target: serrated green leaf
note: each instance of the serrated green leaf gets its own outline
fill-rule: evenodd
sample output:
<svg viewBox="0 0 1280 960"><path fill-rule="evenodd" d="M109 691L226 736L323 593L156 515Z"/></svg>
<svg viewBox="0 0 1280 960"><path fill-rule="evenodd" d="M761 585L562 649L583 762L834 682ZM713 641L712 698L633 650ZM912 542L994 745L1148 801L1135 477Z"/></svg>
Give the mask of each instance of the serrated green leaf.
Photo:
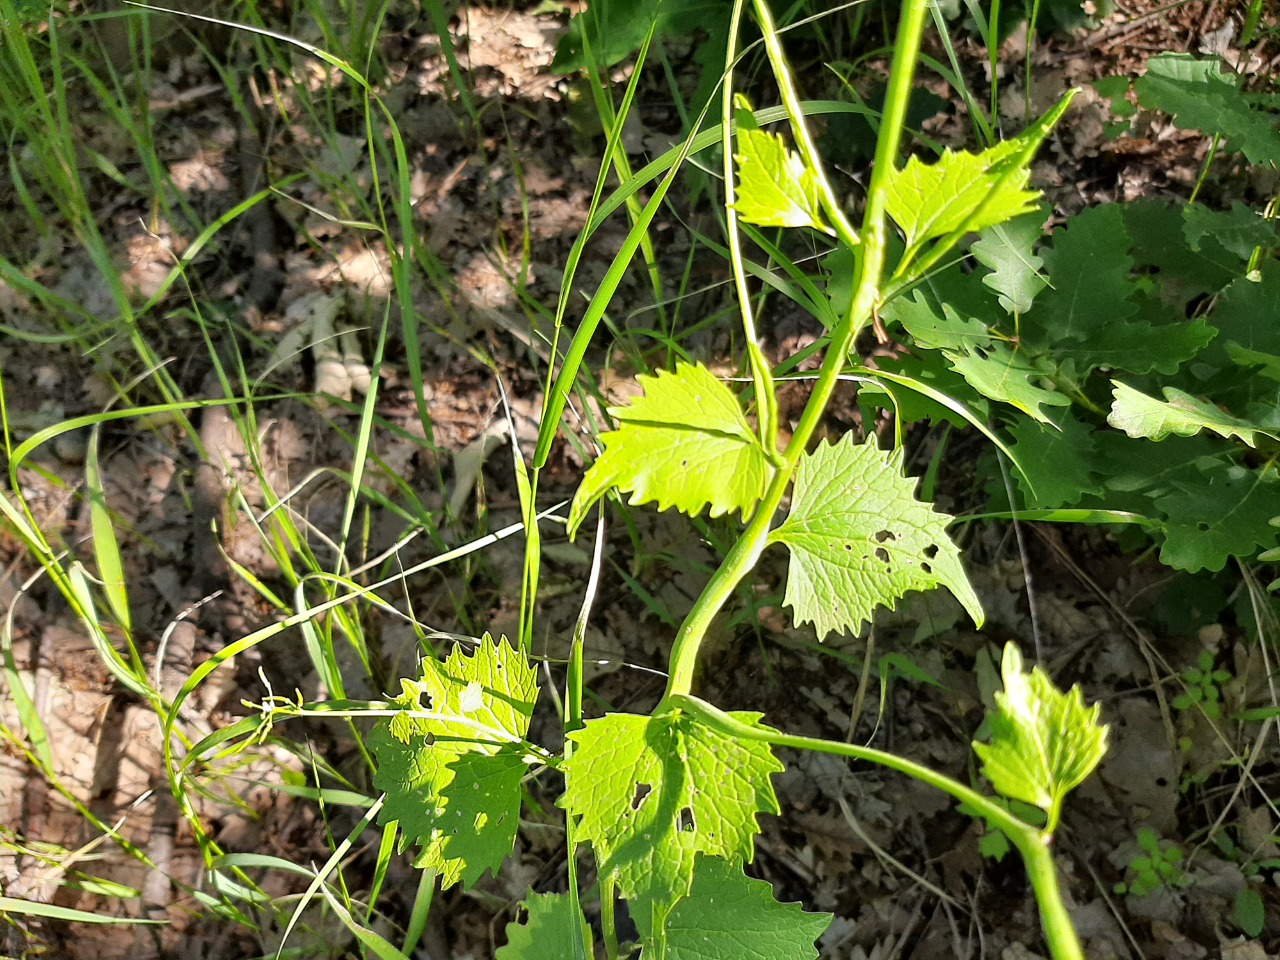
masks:
<svg viewBox="0 0 1280 960"><path fill-rule="evenodd" d="M537 894L530 890L521 906L526 914L523 922L512 921L506 925L507 944L495 951L495 960L589 960L593 956L591 932L580 908L568 894Z"/></svg>
<svg viewBox="0 0 1280 960"><path fill-rule="evenodd" d="M664 930L666 960L805 960L819 956L814 944L830 925L832 914L805 913L799 904L782 904L774 898L770 884L746 877L739 867L719 859L702 856L697 860L691 892L672 909Z"/></svg>
<svg viewBox="0 0 1280 960"><path fill-rule="evenodd" d="M1226 466L1215 462L1211 469L1199 472L1199 482L1193 486L1184 482L1182 490L1156 499L1155 506L1166 514L1166 539L1160 551L1160 562L1173 568L1193 572L1203 569L1219 571L1231 557L1250 558L1260 550L1276 546L1276 530L1268 525L1280 505L1280 483L1273 468L1254 471L1244 467Z"/></svg>
<svg viewBox="0 0 1280 960"><path fill-rule="evenodd" d="M1223 136L1232 150L1240 151L1253 164L1280 163L1280 137L1274 114L1254 106L1250 99L1240 90L1236 76L1223 70L1221 61L1216 58L1202 60L1187 54L1163 53L1147 60L1147 74L1135 81L1134 87L1142 107L1159 109L1171 115L1177 127Z"/></svg>
<svg viewBox="0 0 1280 960"><path fill-rule="evenodd" d="M1164 387L1164 402L1117 381L1112 381L1114 389L1112 407L1107 419L1109 424L1135 438L1147 438L1157 442L1171 435L1192 436L1206 429L1228 439L1235 437L1252 447L1257 447L1257 433L1269 434L1252 422L1230 416L1212 404L1198 399L1174 387Z"/></svg>
<svg viewBox="0 0 1280 960"><path fill-rule="evenodd" d="M943 302L940 309L920 291L915 291L911 296L895 302L891 317L900 323L912 336L918 345L956 353L967 352L988 346L992 339L989 329L985 323L970 316L963 316L950 302Z"/></svg>
<svg viewBox="0 0 1280 960"><path fill-rule="evenodd" d="M978 231L1032 211L1039 194L1025 188L1030 174L1025 165L1000 182L1005 173L1020 155L1024 145L1015 140L998 144L979 154L946 150L936 162L928 165L913 155L901 169L890 174L886 191L886 211L903 231L908 249L912 249L929 240L948 236L957 231Z"/></svg>
<svg viewBox="0 0 1280 960"><path fill-rule="evenodd" d="M674 373L661 371L655 376L641 375L638 379L645 392L626 407L610 407L610 413L621 421L619 429L601 435L604 452L586 473L571 507L568 528L572 536L591 506L612 487L632 494L629 503L640 504L656 501L661 511L672 507L693 516L709 505L712 517L735 511L748 515L762 496L773 470L735 395L702 365L679 364Z"/></svg>
<svg viewBox="0 0 1280 960"><path fill-rule="evenodd" d="M831 632L856 631L881 602L891 607L907 592L947 586L979 626L983 618L981 606L960 565L959 552L945 532L951 518L914 498L916 480L902 476L902 449L882 453L875 445L874 436L860 446L847 434L834 444L822 443L799 461L788 519L770 534L770 542L783 542L792 550L784 602L793 609L797 623L813 622L820 640Z"/></svg>
<svg viewBox="0 0 1280 960"><path fill-rule="evenodd" d="M444 888L460 881L469 888L488 870L496 870L512 850L520 805L520 783L527 766L527 751L522 745L537 696L536 673L525 658L504 639L497 643L486 633L469 656L457 645L446 661L424 660L419 681L402 680L402 694L394 701L403 711L375 726L367 742L379 761L374 786L388 794L378 822L399 821L403 845L414 841L422 846L416 864L439 871Z"/></svg>
<svg viewBox="0 0 1280 960"><path fill-rule="evenodd" d="M1000 306L1011 314L1022 314L1030 310L1035 298L1049 283L1042 271L1044 261L1033 252L1042 237L1048 210L1042 203L1032 213L986 229L970 249L974 257L991 271L982 278L984 284L998 293Z"/></svg>
<svg viewBox="0 0 1280 960"><path fill-rule="evenodd" d="M886 186L886 212L904 230L907 249L903 263L908 264L924 243L932 239L957 238L963 233L979 231L1032 211L1039 192L1025 189L1029 176L1029 164L1035 152L1079 91L1073 88L1019 136L991 147L979 154L957 153L947 149L935 163L926 165L913 156L902 169L891 170ZM934 254L942 252L942 247L935 247Z"/></svg>
<svg viewBox="0 0 1280 960"><path fill-rule="evenodd" d="M1001 667L1004 690L995 695L997 710L989 716L991 743L973 742L973 747L982 762L984 774L1000 795L1038 807L1046 812L1045 834L1051 835L1056 830L1064 797L1091 774L1105 754L1109 728L1099 722L1100 704L1086 707L1079 686L1062 693L1040 667L1024 673L1021 655L1016 645L1008 642L1004 650Z"/></svg>
<svg viewBox="0 0 1280 960"><path fill-rule="evenodd" d="M744 221L766 227L808 227L834 235L823 215L816 176L797 153L789 149L780 135L768 133L759 128L744 97L735 95L738 176L737 197L734 208Z"/></svg>
<svg viewBox="0 0 1280 960"><path fill-rule="evenodd" d="M670 906L690 891L696 854L706 853L732 860L751 861L758 814L780 812L770 777L784 769L763 741L738 741L676 712L651 717L615 713L586 723L584 728L569 735L576 749L562 767L567 787L558 804L579 820L577 837L592 842L601 875L615 878L620 895L631 901L643 929L658 929ZM745 723L757 724L760 714L735 712L732 716Z"/></svg>

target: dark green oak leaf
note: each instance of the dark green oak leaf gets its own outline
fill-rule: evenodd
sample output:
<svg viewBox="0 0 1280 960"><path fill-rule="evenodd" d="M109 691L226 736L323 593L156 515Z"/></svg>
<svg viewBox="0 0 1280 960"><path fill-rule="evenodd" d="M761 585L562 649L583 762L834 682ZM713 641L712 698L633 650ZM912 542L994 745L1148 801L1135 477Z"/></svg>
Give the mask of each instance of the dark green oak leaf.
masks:
<svg viewBox="0 0 1280 960"><path fill-rule="evenodd" d="M1196 357L1217 335L1217 330L1205 322L1203 318L1155 324L1136 318L1095 331L1084 342L1062 342L1053 346L1052 355L1058 362L1073 361L1081 377L1099 368L1141 375L1158 372L1171 377L1188 361ZM1164 312L1158 304L1155 309Z"/></svg>
<svg viewBox="0 0 1280 960"><path fill-rule="evenodd" d="M1272 249L1277 245L1278 226L1276 221L1265 218L1261 211L1235 201L1227 211L1214 210L1201 204L1188 204L1183 207L1183 233L1191 250L1199 253L1206 240L1212 240L1244 261L1248 261L1256 248Z"/></svg>
<svg viewBox="0 0 1280 960"><path fill-rule="evenodd" d="M1097 331L1123 324L1139 310L1133 299L1137 287L1130 273L1135 263L1128 253L1131 243L1118 205L1107 205L1088 209L1070 219L1069 226L1055 230L1050 245L1042 251L1045 271L1052 285L1040 294L1031 317L1031 338L1051 347L1063 341L1086 340Z"/></svg>
<svg viewBox="0 0 1280 960"><path fill-rule="evenodd" d="M1280 513L1280 481L1273 467L1256 470L1214 462L1210 468L1200 472L1199 483L1161 497L1154 503L1165 515L1166 538L1160 552L1160 562L1176 569L1194 572L1202 569L1220 571L1231 557L1250 559L1259 552L1276 546L1278 529L1270 525L1271 518Z"/></svg>
<svg viewBox="0 0 1280 960"><path fill-rule="evenodd" d="M1269 259L1261 265L1255 279L1241 276L1224 289L1209 318L1219 332L1213 351L1223 351L1215 357L1213 352L1205 359L1216 360L1224 366L1230 364L1245 368L1260 367L1265 371L1276 370L1276 358L1280 356L1280 322L1275 321L1280 314L1280 263ZM1274 389L1274 381L1264 389Z"/></svg>
<svg viewBox="0 0 1280 960"><path fill-rule="evenodd" d="M1253 164L1280 163L1280 132L1277 128L1275 113L1261 108L1239 88L1238 77L1224 69L1218 58L1200 59L1188 54L1161 53L1147 61L1147 73L1134 83L1140 105L1170 114L1179 128L1220 135L1225 138L1230 149L1241 152Z"/></svg>
<svg viewBox="0 0 1280 960"><path fill-rule="evenodd" d="M1026 473L1019 471L1016 475L1028 508L1046 509L1077 504L1084 496L1102 493L1102 488L1095 474L1093 431L1089 426L1071 417L1063 417L1059 423L1041 424L1029 419L1021 419L1010 430L1016 441L1013 447L1019 465Z"/></svg>

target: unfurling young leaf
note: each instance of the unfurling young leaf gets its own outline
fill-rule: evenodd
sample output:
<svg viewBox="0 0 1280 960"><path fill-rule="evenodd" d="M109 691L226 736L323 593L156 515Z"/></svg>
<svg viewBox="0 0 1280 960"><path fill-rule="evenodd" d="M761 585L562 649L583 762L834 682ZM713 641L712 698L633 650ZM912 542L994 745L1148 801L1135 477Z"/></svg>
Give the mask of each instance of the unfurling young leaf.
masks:
<svg viewBox="0 0 1280 960"><path fill-rule="evenodd" d="M738 195L734 208L742 219L753 224L770 227L809 227L830 234L834 233L824 219L816 177L796 152L788 149L781 136L762 131L754 119L747 98L735 94L738 177Z"/></svg>
<svg viewBox="0 0 1280 960"><path fill-rule="evenodd" d="M621 422L619 429L601 435L604 452L586 474L571 506L568 528L572 536L592 505L612 487L631 493L632 505L656 501L661 511L672 507L693 516L709 505L712 517L739 510L748 516L764 492L773 470L735 395L702 365L678 364L675 373L661 371L655 376L641 375L638 379L645 392L626 407L611 407L609 412Z"/></svg>
<svg viewBox="0 0 1280 960"><path fill-rule="evenodd" d="M951 518L914 498L915 480L902 475L903 450L879 451L873 437L860 446L847 434L833 445L823 442L799 461L789 516L770 536L770 542L783 542L792 550L784 602L792 607L797 622L813 622L820 640L831 632L856 631L880 602L891 605L908 591L947 586L979 626L983 618L981 606L960 565L959 552L945 532Z"/></svg>
<svg viewBox="0 0 1280 960"><path fill-rule="evenodd" d="M1026 674L1021 655L1015 643L1006 644L1001 665L1004 690L996 694L997 711L990 717L991 743L973 742L973 747L982 762L984 774L999 794L1038 807L1046 812L1045 834L1050 835L1056 830L1064 797L1088 777L1104 756L1109 728L1099 722L1100 705L1086 707L1079 686L1063 693L1039 666Z"/></svg>
<svg viewBox="0 0 1280 960"><path fill-rule="evenodd" d="M527 767L527 750L522 746L537 695L536 673L522 653L486 634L470 656L456 646L446 661L423 660L420 681L401 680L403 693L394 701L403 711L376 725L367 740L379 763L373 784L388 795L378 822L399 821L404 843L417 842L423 847L415 865L438 871L444 888L460 881L469 888L489 869L495 871L512 851L520 806L520 784Z"/></svg>

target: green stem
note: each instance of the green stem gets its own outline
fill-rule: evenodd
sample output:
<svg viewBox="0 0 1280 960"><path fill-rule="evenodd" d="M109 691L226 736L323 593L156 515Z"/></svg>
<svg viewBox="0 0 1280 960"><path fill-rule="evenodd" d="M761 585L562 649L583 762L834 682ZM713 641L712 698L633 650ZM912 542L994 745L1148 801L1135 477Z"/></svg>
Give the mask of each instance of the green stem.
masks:
<svg viewBox="0 0 1280 960"><path fill-rule="evenodd" d="M1053 960L1084 960L1084 955L1061 896L1048 835L1022 821L996 802L964 784L927 767L895 754L843 742L786 734L739 721L705 701L689 695L675 695L670 700L670 705L695 718L712 729L739 740L755 740L778 746L824 753L869 762L895 770L927 784L951 796L1004 832L1023 857L1041 915L1043 927Z"/></svg>
<svg viewBox="0 0 1280 960"><path fill-rule="evenodd" d="M735 0L730 19L722 96L723 167L727 242L757 405L758 435L769 458L776 463L777 425L777 397L770 366L760 347L742 253L736 205L735 154L733 148L733 72L737 54L737 41L745 0Z"/></svg>
<svg viewBox="0 0 1280 960"><path fill-rule="evenodd" d="M1021 853L1040 913L1043 931L1053 960L1086 960L1073 924L1062 897L1057 878L1057 872L1049 843L1038 834L1032 841L1014 842Z"/></svg>
<svg viewBox="0 0 1280 960"><path fill-rule="evenodd" d="M848 312L835 327L818 378L788 446L757 509L740 538L715 573L680 628L673 643L666 697L689 693L698 650L712 621L741 580L748 574L767 545L773 518L786 492L797 465L822 418L858 333L869 323L878 304L886 247L885 215L888 179L895 168L929 0L904 0L862 228L858 282ZM792 89L766 4L760 0L753 4L766 35L766 44L802 154L820 175L821 161L808 138L798 113L799 103ZM825 208L840 231L840 221L830 212L839 206L824 175L817 176Z"/></svg>

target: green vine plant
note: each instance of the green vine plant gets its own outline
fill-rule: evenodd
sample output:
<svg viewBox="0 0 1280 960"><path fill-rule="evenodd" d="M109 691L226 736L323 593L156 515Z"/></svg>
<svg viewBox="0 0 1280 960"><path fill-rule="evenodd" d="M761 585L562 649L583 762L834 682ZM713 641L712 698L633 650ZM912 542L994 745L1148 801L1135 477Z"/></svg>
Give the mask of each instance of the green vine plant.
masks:
<svg viewBox="0 0 1280 960"><path fill-rule="evenodd" d="M968 235L1034 212L1039 195L1028 187L1030 159L1069 103L1071 94L1022 134L979 153L944 151L935 163L898 159L928 2L904 2L862 223L853 227L816 151L766 1L752 4L796 148L762 127L759 115L731 87L746 2L738 0L731 16L721 114L730 248L740 299L751 394L741 396L697 362L640 378L643 395L609 413L616 421L569 508L568 529L572 536L610 493L688 514L740 515L745 527L674 636L665 695L651 713L582 718L581 637L574 644L564 711L564 753L554 756L526 739L539 688L524 630L519 644L486 636L474 648L424 662L421 677L407 681L368 741L379 765L374 785L385 794L378 820L398 824L402 845L416 844L418 865L448 885L470 886L512 853L524 779L532 768L552 768L563 777L570 888L566 894L530 893L497 955L502 960L594 956L593 937L582 910L574 850L589 844L596 864L606 954L620 956L614 900L626 900L644 958L810 957L830 918L775 901L768 883L745 876L761 814L781 813L770 777L784 769L774 752L782 746L878 764L937 787L1003 835L1022 855L1053 958L1078 960L1084 956L1060 894L1051 847L1067 794L1093 772L1106 750L1107 729L1076 687L1063 693L1039 667L1028 671L1015 644L1007 645L989 741L973 745L993 795L891 753L836 741L790 735L765 725L759 712L724 712L692 692L699 651L713 620L768 547L782 544L791 554L784 600L798 624L811 623L819 636L859 630L879 605L892 606L908 592L946 587L980 626L984 614L947 531L951 518L915 497L915 482L903 473L903 452L849 436L811 443L838 382L850 375L877 382L852 354L854 343L893 296L922 282ZM852 274L851 295L827 297L825 357L789 442L780 444L774 373L758 345L738 231L750 226L816 231L833 241ZM548 397L532 476L520 475L530 547L522 623L530 616L537 578L533 492L595 326L680 162L694 146L692 138L672 162L572 341ZM1033 824L1010 812L1022 803L1042 813ZM925 385L899 375L892 383L938 397Z"/></svg>
<svg viewBox="0 0 1280 960"><path fill-rule="evenodd" d="M854 294L829 333L823 365L789 444L779 447L773 376L760 351L745 296L743 318L756 407L754 427L735 392L696 363L641 379L643 397L611 412L619 426L602 436L603 452L586 475L569 512L571 535L610 490L692 515L740 513L747 525L675 636L666 695L650 715L612 714L582 723L579 702L567 708L564 756L552 757L525 740L537 693L536 675L523 650L486 636L470 655L457 648L445 662L424 661L421 679L405 682L392 714L369 739L379 764L375 785L387 793L379 819L398 822L403 841L418 844L418 865L465 887L499 867L513 847L522 779L531 764L555 767L563 775L569 844L591 844L599 873L606 949L618 956L612 899L626 899L646 957L706 957L705 946L731 934L736 956L807 956L830 919L775 902L766 883L745 877L740 866L753 858L758 813L780 813L770 777L783 769L772 750L781 745L874 762L931 783L1004 832L1024 858L1054 957L1083 956L1058 889L1050 845L1066 794L1092 772L1105 751L1106 731L1076 689L1064 694L1038 669L1027 673L1015 645L1006 648L990 743L974 744L985 775L1000 795L1044 810L1044 826L1032 826L1009 813L1006 803L895 755L839 742L787 735L762 724L759 713L726 713L691 693L699 646L720 608L770 544L785 544L792 554L785 600L798 623L812 623L819 635L858 629L878 604L891 604L910 591L946 586L979 624L983 613L946 530L950 518L915 499L898 451L848 437L808 447L858 336L894 289L914 284L967 234L1028 213L1038 197L1026 187L1030 157L1065 108L1067 99L1021 136L978 154L946 152L937 163L896 162L927 3L905 3L861 230L850 226L813 147L766 3L754 6L799 152L756 124L747 104L726 86L723 109L729 222L817 230L835 238L855 264ZM574 886L567 895L530 895L499 957L591 956L590 936ZM890 218L906 242L895 266L885 271ZM542 430L554 431L560 419L553 400ZM743 4L737 4L731 29L730 62ZM776 516L789 491L791 504L780 524Z"/></svg>
<svg viewBox="0 0 1280 960"><path fill-rule="evenodd" d="M582 722L579 643L571 666L564 754L551 756L525 739L539 688L524 649L486 636L470 654L458 649L444 662L427 660L370 738L385 799L379 818L399 825L403 843L417 843L418 865L465 887L499 867L513 847L522 780L531 765L554 767L563 777L568 843L591 845L598 871L606 951L619 956L613 899L626 899L646 957L810 955L829 918L775 902L768 885L741 872L753 856L758 814L780 812L770 777L783 769L773 749L788 746L881 764L940 788L1004 834L1024 859L1053 956L1083 957L1060 894L1050 845L1066 794L1089 775L1104 754L1107 731L1076 689L1063 694L1039 668L1026 672L1016 645L1006 647L990 742L973 745L998 798L890 753L839 742L792 736L763 725L760 713L722 711L691 692L699 648L713 619L768 546L782 543L792 555L784 603L820 636L858 629L880 604L892 605L909 591L947 587L979 625L983 612L946 530L950 518L915 498L900 449L885 451L849 436L809 446L839 379L850 372L853 343L894 293L918 282L968 234L1034 211L1037 194L1027 188L1029 161L1070 100L1069 96L1022 135L978 154L946 151L936 163L897 162L927 3L913 0L904 5L862 225L853 228L814 148L766 3L753 4L797 149L761 127L745 99L733 95L730 68L721 103L728 218L754 400L754 422L733 390L696 362L641 378L642 396L609 412L617 421L569 508L568 529L572 536L607 493L687 513L740 514L746 526L675 635L665 696L650 715L616 713ZM738 239L738 224L814 230L834 239L853 266L853 292L827 333L825 359L789 443L780 446L773 374L758 345ZM593 950L572 868L569 894L530 894L498 957L591 957ZM541 467L600 311L589 310L550 392L534 467ZM1039 827L1009 813L1009 799L1043 810ZM744 3L734 5L727 61L732 66ZM891 220L905 241L895 263L887 264ZM522 487L529 504L536 475ZM632 235L648 225L645 208Z"/></svg>

